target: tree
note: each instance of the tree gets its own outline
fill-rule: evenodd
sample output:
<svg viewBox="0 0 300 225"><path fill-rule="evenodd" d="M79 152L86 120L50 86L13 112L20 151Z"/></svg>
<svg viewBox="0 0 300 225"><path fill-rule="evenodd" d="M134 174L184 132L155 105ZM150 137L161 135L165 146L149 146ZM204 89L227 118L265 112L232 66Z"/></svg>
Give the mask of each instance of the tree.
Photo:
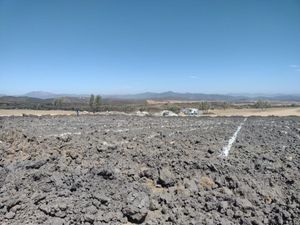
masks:
<svg viewBox="0 0 300 225"><path fill-rule="evenodd" d="M199 109L204 111L208 111L210 108L210 104L207 102L201 102L199 106Z"/></svg>
<svg viewBox="0 0 300 225"><path fill-rule="evenodd" d="M60 108L63 104L63 98L59 98L55 99L53 103L55 107L56 105L56 108Z"/></svg>
<svg viewBox="0 0 300 225"><path fill-rule="evenodd" d="M94 102L95 98L93 94L91 94L89 102L90 111L93 111L94 113Z"/></svg>
<svg viewBox="0 0 300 225"><path fill-rule="evenodd" d="M175 113L179 113L180 111L180 107L176 105L171 105L173 104L169 105L166 107L166 109Z"/></svg>
<svg viewBox="0 0 300 225"><path fill-rule="evenodd" d="M229 103L225 101L225 102L222 103L222 108L225 110L229 108L230 106L230 104Z"/></svg>
<svg viewBox="0 0 300 225"><path fill-rule="evenodd" d="M255 108L259 108L259 109L263 110L270 107L270 103L266 101L258 100L254 105Z"/></svg>
<svg viewBox="0 0 300 225"><path fill-rule="evenodd" d="M255 102L254 106L255 108L259 108L259 109L263 110L263 101L261 100L259 100Z"/></svg>
<svg viewBox="0 0 300 225"><path fill-rule="evenodd" d="M94 106L97 112L100 110L101 102L102 104L102 99L100 95L97 95L94 101Z"/></svg>

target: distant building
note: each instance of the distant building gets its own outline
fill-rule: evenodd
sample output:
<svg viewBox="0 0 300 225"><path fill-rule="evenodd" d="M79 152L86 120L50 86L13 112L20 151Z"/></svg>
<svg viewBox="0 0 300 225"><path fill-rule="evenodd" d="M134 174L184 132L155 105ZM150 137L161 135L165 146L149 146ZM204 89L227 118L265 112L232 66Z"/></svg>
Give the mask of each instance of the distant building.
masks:
<svg viewBox="0 0 300 225"><path fill-rule="evenodd" d="M182 113L187 116L197 116L202 114L203 112L198 109L194 108L185 108L181 110Z"/></svg>

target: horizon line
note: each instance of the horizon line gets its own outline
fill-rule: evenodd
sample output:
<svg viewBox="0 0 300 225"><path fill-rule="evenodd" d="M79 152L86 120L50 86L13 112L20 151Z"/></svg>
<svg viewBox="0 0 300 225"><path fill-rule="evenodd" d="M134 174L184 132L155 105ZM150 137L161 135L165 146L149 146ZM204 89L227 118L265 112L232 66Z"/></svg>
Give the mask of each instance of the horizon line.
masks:
<svg viewBox="0 0 300 225"><path fill-rule="evenodd" d="M94 92L86 93L62 92L42 91L32 91L26 92L22 94L9 94L0 92L0 95L9 96L24 96L28 94L35 93L40 93L58 95L75 95L79 96L90 95L95 94L93 95L110 96L116 96L133 95L144 94L148 93L157 94L171 93L182 94L195 94L216 95L229 95L233 96L240 95L240 96L247 95L294 95L300 95L300 93L295 93L265 92L232 92L228 93L208 92L192 92L184 91L186 92L180 91L175 91L169 90L167 91L145 91L129 93L100 93Z"/></svg>

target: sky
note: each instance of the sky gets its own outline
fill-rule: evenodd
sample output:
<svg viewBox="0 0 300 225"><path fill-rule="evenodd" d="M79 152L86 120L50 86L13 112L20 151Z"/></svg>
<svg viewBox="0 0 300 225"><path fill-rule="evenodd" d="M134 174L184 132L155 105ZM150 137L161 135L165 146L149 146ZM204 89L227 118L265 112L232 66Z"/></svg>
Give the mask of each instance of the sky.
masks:
<svg viewBox="0 0 300 225"><path fill-rule="evenodd" d="M181 92L213 93L224 94L233 93L300 94L300 0L253 0L249 1L231 0L125 0L53 0L49 1L33 0L0 0L0 94L22 94L32 91L46 91L60 93L89 94L129 94L149 91L156 92L172 91Z"/></svg>

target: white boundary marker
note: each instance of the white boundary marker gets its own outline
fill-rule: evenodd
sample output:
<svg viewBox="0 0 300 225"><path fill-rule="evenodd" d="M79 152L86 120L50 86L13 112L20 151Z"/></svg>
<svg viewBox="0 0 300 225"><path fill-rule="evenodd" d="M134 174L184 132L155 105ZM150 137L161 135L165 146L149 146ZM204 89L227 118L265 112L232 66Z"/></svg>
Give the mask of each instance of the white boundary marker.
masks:
<svg viewBox="0 0 300 225"><path fill-rule="evenodd" d="M75 133L70 132L66 132L66 133L59 134L60 137L63 137L69 135L81 135L81 132L73 132Z"/></svg>
<svg viewBox="0 0 300 225"><path fill-rule="evenodd" d="M227 157L229 154L229 152L233 144L236 140L238 134L244 124L244 121L245 123L247 119L246 117L240 125L239 125L237 129L233 135L229 140L227 146L224 146L222 150L221 156Z"/></svg>
<svg viewBox="0 0 300 225"><path fill-rule="evenodd" d="M81 135L81 132L72 132L74 133L70 132L65 132L67 133L55 134L46 135L46 137L63 137L69 135ZM38 137L43 137L41 136L40 136Z"/></svg>

